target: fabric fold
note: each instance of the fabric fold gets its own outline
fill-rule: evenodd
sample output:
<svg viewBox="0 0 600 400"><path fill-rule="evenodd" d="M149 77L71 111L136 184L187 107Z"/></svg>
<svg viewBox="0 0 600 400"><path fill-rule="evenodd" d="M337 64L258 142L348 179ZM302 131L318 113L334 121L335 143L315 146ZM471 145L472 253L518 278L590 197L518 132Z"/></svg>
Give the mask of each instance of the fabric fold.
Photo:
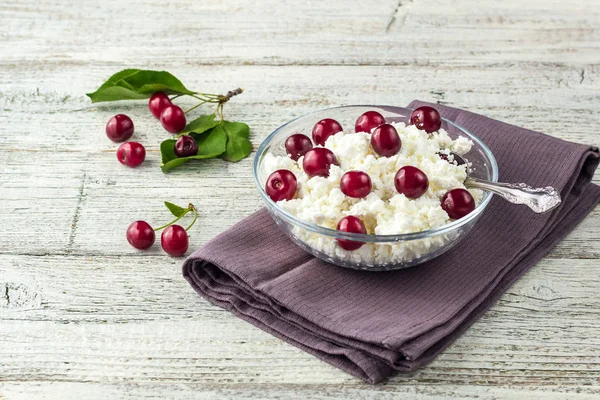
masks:
<svg viewBox="0 0 600 400"><path fill-rule="evenodd" d="M345 269L322 262L302 251L282 233L263 208L219 235L191 255L183 265L183 275L202 297L262 329L370 383L376 383L398 371L410 371L429 362L463 332L482 314L523 274L544 256L600 202L600 187L591 183L600 155L596 147L569 142L462 110L433 104L443 116L477 135L490 147L498 162L501 181L527 183L533 186L553 186L561 192L563 203L548 214L534 214L524 206L513 205L494 197L483 215L465 239L450 251L431 261L413 268L389 272L368 272ZM430 103L414 101L408 107L413 108Z"/></svg>

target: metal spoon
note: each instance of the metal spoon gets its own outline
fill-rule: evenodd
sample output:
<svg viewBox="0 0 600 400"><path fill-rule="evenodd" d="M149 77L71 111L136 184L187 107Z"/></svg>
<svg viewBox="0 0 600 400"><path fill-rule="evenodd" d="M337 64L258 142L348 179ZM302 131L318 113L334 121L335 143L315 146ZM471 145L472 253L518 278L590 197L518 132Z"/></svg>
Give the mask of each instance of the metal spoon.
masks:
<svg viewBox="0 0 600 400"><path fill-rule="evenodd" d="M558 206L561 202L561 198L559 192L554 188L550 186L542 188L534 188L524 183L498 183L476 178L472 176L468 176L464 183L466 187L480 189L491 192L514 204L523 204L527 206L536 213L543 213L551 210ZM467 162L463 157L455 153L451 152L457 165L467 164Z"/></svg>

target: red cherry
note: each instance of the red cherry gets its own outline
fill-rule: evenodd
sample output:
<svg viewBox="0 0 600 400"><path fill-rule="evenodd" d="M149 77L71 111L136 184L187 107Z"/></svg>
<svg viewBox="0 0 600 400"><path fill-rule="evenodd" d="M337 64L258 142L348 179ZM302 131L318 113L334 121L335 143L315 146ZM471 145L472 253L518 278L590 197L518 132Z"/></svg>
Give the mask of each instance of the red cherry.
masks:
<svg viewBox="0 0 600 400"><path fill-rule="evenodd" d="M398 153L402 145L401 140L395 128L389 124L383 124L374 130L371 137L371 144L376 153L383 156L390 157Z"/></svg>
<svg viewBox="0 0 600 400"><path fill-rule="evenodd" d="M114 142L122 142L128 140L133 135L134 131L134 126L132 121L127 115L121 114L117 114L110 119L107 124L105 130L107 136Z"/></svg>
<svg viewBox="0 0 600 400"><path fill-rule="evenodd" d="M328 177L331 165L339 165L336 157L329 149L318 147L310 150L306 153L303 159L303 170L310 176L319 176Z"/></svg>
<svg viewBox="0 0 600 400"><path fill-rule="evenodd" d="M310 138L305 135L299 133L290 136L286 139L285 144L286 152L293 160L297 161L300 157L305 155L307 152L313 148Z"/></svg>
<svg viewBox="0 0 600 400"><path fill-rule="evenodd" d="M295 176L291 171L285 169L281 169L274 172L268 177L265 188L266 192L273 201L290 200L294 197L297 187L297 180Z"/></svg>
<svg viewBox="0 0 600 400"><path fill-rule="evenodd" d="M175 144L174 151L177 157L188 157L197 155L198 150L198 146L194 138L188 135L183 135L177 139Z"/></svg>
<svg viewBox="0 0 600 400"><path fill-rule="evenodd" d="M144 147L142 144L135 142L129 142L121 144L116 153L119 162L130 167L136 167L140 165L145 159L146 152Z"/></svg>
<svg viewBox="0 0 600 400"><path fill-rule="evenodd" d="M161 245L164 251L168 254L174 257L179 257L184 255L188 248L189 243L189 239L187 233L185 229L179 225L170 225L163 230L161 237Z"/></svg>
<svg viewBox="0 0 600 400"><path fill-rule="evenodd" d="M385 118L379 113L375 111L367 111L360 116L356 121L355 126L355 132L365 132L370 133L375 128L385 123Z"/></svg>
<svg viewBox="0 0 600 400"><path fill-rule="evenodd" d="M160 118L160 116L165 107L173 104L165 92L157 92L152 95L149 101L148 106L151 112L156 118Z"/></svg>
<svg viewBox="0 0 600 400"><path fill-rule="evenodd" d="M328 137L333 135L339 132L343 131L342 126L335 120L327 118L316 123L312 131L312 136L315 144L320 145L324 145Z"/></svg>
<svg viewBox="0 0 600 400"><path fill-rule="evenodd" d="M362 221L358 218L354 216L346 216L340 220L337 226L337 230L345 232L365 234L367 233L366 229ZM356 250L361 247L365 244L364 242L348 240L346 239L336 239L341 247L346 250L351 251Z"/></svg>
<svg viewBox="0 0 600 400"><path fill-rule="evenodd" d="M177 133L181 131L185 128L186 124L186 119L185 114L180 107L172 104L165 107L160 115L160 119L161 123L165 130L171 133Z"/></svg>
<svg viewBox="0 0 600 400"><path fill-rule="evenodd" d="M368 174L361 171L347 171L342 177L340 181L340 188L344 194L350 197L355 198L362 198L367 196L371 191L372 186L370 178Z"/></svg>
<svg viewBox="0 0 600 400"><path fill-rule="evenodd" d="M129 225L126 234L127 240L132 247L142 250L150 248L154 244L155 238L155 233L152 227L146 222L139 220L141 221L136 221Z"/></svg>
<svg viewBox="0 0 600 400"><path fill-rule="evenodd" d="M434 132L440 129L442 121L439 112L435 109L431 107L427 106L423 106L414 110L411 114L410 123L415 125L419 130L424 130L428 133Z"/></svg>
<svg viewBox="0 0 600 400"><path fill-rule="evenodd" d="M406 166L399 169L395 176L395 180L394 181L396 189L399 193L403 194L408 198L415 199L424 194L427 190L429 185L427 176L418 168L411 166Z"/></svg>
<svg viewBox="0 0 600 400"><path fill-rule="evenodd" d="M472 196L468 190L460 188L449 190L443 197L441 203L442 208L445 210L451 219L459 219L467 215L475 209L475 202Z"/></svg>

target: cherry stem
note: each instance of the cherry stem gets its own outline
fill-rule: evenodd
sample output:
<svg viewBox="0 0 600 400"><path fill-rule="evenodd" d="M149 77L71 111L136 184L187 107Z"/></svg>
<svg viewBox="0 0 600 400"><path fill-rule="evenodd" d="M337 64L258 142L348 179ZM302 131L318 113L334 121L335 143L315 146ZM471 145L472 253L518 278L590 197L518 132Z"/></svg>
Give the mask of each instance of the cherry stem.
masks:
<svg viewBox="0 0 600 400"><path fill-rule="evenodd" d="M186 231L187 232L195 223L197 219L198 215L197 209L190 203L188 207L188 211L191 209L194 213L194 217L190 225L185 229Z"/></svg>
<svg viewBox="0 0 600 400"><path fill-rule="evenodd" d="M209 101L203 100L205 101L202 101L196 105L192 107L186 111L184 111L184 114L186 114L200 106L208 102Z"/></svg>
<svg viewBox="0 0 600 400"><path fill-rule="evenodd" d="M189 209L184 212L184 213L174 220L160 227L154 229L154 231L158 231L163 229L173 224L178 221L186 215L190 210Z"/></svg>

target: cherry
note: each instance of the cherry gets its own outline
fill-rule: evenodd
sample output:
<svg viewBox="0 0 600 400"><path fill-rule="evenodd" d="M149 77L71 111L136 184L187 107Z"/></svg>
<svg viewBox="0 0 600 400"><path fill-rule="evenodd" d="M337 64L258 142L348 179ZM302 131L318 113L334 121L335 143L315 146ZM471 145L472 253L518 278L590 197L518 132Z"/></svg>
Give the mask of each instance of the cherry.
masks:
<svg viewBox="0 0 600 400"><path fill-rule="evenodd" d="M185 128L186 124L186 118L184 113L181 108L172 104L165 107L160 115L160 119L161 123L165 130L171 133L177 133L181 131Z"/></svg>
<svg viewBox="0 0 600 400"><path fill-rule="evenodd" d="M418 168L411 166L406 166L399 169L395 176L394 182L396 189L399 193L403 194L408 198L415 199L424 194L427 190L429 185L427 176Z"/></svg>
<svg viewBox="0 0 600 400"><path fill-rule="evenodd" d="M431 107L427 106L423 106L414 110L411 114L410 119L410 123L415 125L419 130L424 130L428 133L434 132L440 129L442 121L439 112L435 109Z"/></svg>
<svg viewBox="0 0 600 400"><path fill-rule="evenodd" d="M188 248L189 242L188 235L186 231L182 226L178 225L170 225L163 230L161 237L161 245L164 251L168 254L174 257L179 257L184 255Z"/></svg>
<svg viewBox="0 0 600 400"><path fill-rule="evenodd" d="M362 221L358 218L354 216L346 216L339 221L337 226L337 230L347 232L365 234L367 233L366 229ZM362 242L342 239L337 239L339 245L344 249L350 251L356 250L364 245L366 243Z"/></svg>
<svg viewBox="0 0 600 400"><path fill-rule="evenodd" d="M117 114L110 119L107 124L105 129L107 137L114 142L122 142L128 140L133 134L134 130L134 126L132 121L127 115L121 114Z"/></svg>
<svg viewBox="0 0 600 400"><path fill-rule="evenodd" d="M459 219L467 215L475 209L475 202L472 196L468 190L460 188L449 190L442 198L441 205L451 219Z"/></svg>
<svg viewBox="0 0 600 400"><path fill-rule="evenodd" d="M372 187L371 180L368 174L361 171L347 171L342 177L340 181L340 188L343 193L348 196L354 198L362 198L367 196L370 192Z"/></svg>
<svg viewBox="0 0 600 400"><path fill-rule="evenodd" d="M335 120L328 118L321 120L314 125L312 132L312 136L315 144L320 145L324 145L328 137L333 135L339 132L343 131L342 126Z"/></svg>
<svg viewBox="0 0 600 400"><path fill-rule="evenodd" d="M151 112L156 118L160 118L160 116L164 108L172 104L171 100L169 98L166 93L162 92L156 92L150 98L148 106Z"/></svg>
<svg viewBox="0 0 600 400"><path fill-rule="evenodd" d="M375 111L367 111L360 116L356 121L355 126L355 132L363 132L370 133L375 128L385 123L385 118L379 113Z"/></svg>
<svg viewBox="0 0 600 400"><path fill-rule="evenodd" d="M377 154L384 156L389 157L398 153L402 145L401 140L395 128L389 124L383 124L376 128L371 135L371 144Z"/></svg>
<svg viewBox="0 0 600 400"><path fill-rule="evenodd" d="M283 168L272 173L268 178L266 184L265 191L273 201L290 200L294 197L297 187L297 181L295 175L290 171Z"/></svg>
<svg viewBox="0 0 600 400"><path fill-rule="evenodd" d="M118 159L120 163L126 165L130 167L136 167L140 165L145 159L146 152L144 146L137 142L127 142L120 145L116 153Z"/></svg>
<svg viewBox="0 0 600 400"><path fill-rule="evenodd" d="M307 152L313 148L310 138L305 135L299 133L290 136L286 139L285 144L286 152L293 160L297 161L300 157L305 155Z"/></svg>
<svg viewBox="0 0 600 400"><path fill-rule="evenodd" d="M141 221L136 221L129 225L127 229L126 236L128 241L130 245L137 249L143 250L150 248L154 244L155 240L155 232L151 226L147 222L139 220Z"/></svg>
<svg viewBox="0 0 600 400"><path fill-rule="evenodd" d="M339 165L336 157L329 149L318 147L310 150L306 153L303 159L303 170L310 176L317 176L328 177L331 165Z"/></svg>
<svg viewBox="0 0 600 400"><path fill-rule="evenodd" d="M188 135L183 135L177 139L175 144L174 151L177 157L187 157L196 155L198 151L198 146L194 138Z"/></svg>

